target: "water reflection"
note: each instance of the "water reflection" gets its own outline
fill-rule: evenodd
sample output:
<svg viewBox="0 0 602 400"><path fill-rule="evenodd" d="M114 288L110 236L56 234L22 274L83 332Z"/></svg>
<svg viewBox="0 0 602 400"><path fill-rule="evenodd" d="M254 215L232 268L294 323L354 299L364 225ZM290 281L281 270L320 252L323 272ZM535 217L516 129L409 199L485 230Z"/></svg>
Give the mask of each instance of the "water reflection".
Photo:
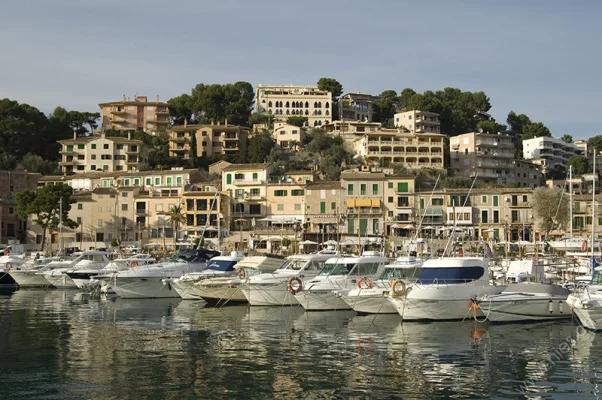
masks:
<svg viewBox="0 0 602 400"><path fill-rule="evenodd" d="M301 307L205 307L203 302L181 301L177 299L123 300L116 298L91 298L76 292L32 290L0 295L0 367L4 372L0 398L63 397L88 398L225 398L229 397L328 398L367 397L394 398L456 397L460 396L514 398L527 394L533 397L572 393L577 397L598 395L597 383L601 375L602 337L577 328L571 322L490 326L473 322L403 323L395 316L359 316L347 311L305 313Z"/></svg>

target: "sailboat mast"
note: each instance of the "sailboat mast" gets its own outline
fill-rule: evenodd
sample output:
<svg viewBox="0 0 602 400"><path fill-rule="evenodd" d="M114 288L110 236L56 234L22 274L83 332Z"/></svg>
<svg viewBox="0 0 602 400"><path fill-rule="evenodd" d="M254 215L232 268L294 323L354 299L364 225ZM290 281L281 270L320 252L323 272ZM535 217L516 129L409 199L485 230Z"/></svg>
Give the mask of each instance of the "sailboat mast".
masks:
<svg viewBox="0 0 602 400"><path fill-rule="evenodd" d="M569 199L570 211L569 215L570 217L569 225L570 231L570 238L574 237L573 236L573 210L572 189L572 166L573 165L569 166L569 189L570 201Z"/></svg>
<svg viewBox="0 0 602 400"><path fill-rule="evenodd" d="M593 164L593 175L592 198L592 219L591 242L591 258L592 278L594 274L595 263L594 254L595 243L594 245L595 237L595 201L596 179L596 150L594 147Z"/></svg>

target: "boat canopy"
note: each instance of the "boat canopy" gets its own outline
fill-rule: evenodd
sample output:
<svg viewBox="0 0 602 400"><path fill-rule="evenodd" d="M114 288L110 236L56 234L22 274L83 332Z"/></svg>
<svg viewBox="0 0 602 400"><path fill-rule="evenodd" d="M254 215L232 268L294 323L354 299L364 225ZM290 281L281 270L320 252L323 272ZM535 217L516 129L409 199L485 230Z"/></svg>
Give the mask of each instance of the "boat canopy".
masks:
<svg viewBox="0 0 602 400"><path fill-rule="evenodd" d="M234 266L238 263L234 260L217 260L213 259L215 260L211 260L205 270L220 271L226 272L234 270Z"/></svg>
<svg viewBox="0 0 602 400"><path fill-rule="evenodd" d="M534 293L566 296L570 293L567 289L557 285L551 284L532 283L526 282L522 282L509 285L504 291L504 293Z"/></svg>
<svg viewBox="0 0 602 400"><path fill-rule="evenodd" d="M479 279L484 276L485 269L479 264L473 266L469 265L453 267L436 267L424 268L422 269L418 278L419 283L423 284L442 283L464 283Z"/></svg>

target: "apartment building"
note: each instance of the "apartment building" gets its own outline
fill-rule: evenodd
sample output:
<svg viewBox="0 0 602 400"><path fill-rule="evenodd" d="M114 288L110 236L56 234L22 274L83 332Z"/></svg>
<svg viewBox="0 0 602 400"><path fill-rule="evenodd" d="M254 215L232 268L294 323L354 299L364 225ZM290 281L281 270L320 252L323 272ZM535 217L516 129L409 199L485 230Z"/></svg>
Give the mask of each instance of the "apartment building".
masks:
<svg viewBox="0 0 602 400"><path fill-rule="evenodd" d="M27 190L36 190L38 180L42 175L38 173L29 173L26 171L0 171L0 244L18 243L25 243L27 226L26 221L21 221L16 214L17 203L16 198L16 193Z"/></svg>
<svg viewBox="0 0 602 400"><path fill-rule="evenodd" d="M402 127L413 133L441 133L439 114L432 112L416 110L402 112L394 114L394 123L395 127Z"/></svg>
<svg viewBox="0 0 602 400"><path fill-rule="evenodd" d="M358 121L371 122L373 115L373 101L378 98L369 94L357 93L347 93L338 100L339 119L343 121Z"/></svg>
<svg viewBox="0 0 602 400"><path fill-rule="evenodd" d="M593 164L594 160L594 155L592 149L587 140L578 139L573 142L581 151L581 155L587 158L590 169ZM602 171L602 151L598 149L598 153L596 155L596 171Z"/></svg>
<svg viewBox="0 0 602 400"><path fill-rule="evenodd" d="M385 234L388 236L398 236L412 233L417 220L415 208L415 177L411 176L396 176L391 174L385 176L385 181L383 187L383 204L385 215Z"/></svg>
<svg viewBox="0 0 602 400"><path fill-rule="evenodd" d="M450 138L450 172L455 175L459 175L469 177L473 177L477 176L477 183L513 184L515 175L514 173L515 167L513 163L514 157L514 146L511 136L503 134L494 134L482 132L470 132Z"/></svg>
<svg viewBox="0 0 602 400"><path fill-rule="evenodd" d="M444 135L432 133L424 133L418 134L396 129L379 129L381 130L367 133L355 140L353 147L356 153L361 156L369 163L388 164L402 164L410 169L431 168L440 169L444 169Z"/></svg>
<svg viewBox="0 0 602 400"><path fill-rule="evenodd" d="M286 121L289 116L303 116L308 118L308 126L313 127L328 124L332 119L332 96L331 92L319 90L317 86L301 86L285 85L281 86L265 85L258 84L256 88L256 109L258 113L274 115L276 120Z"/></svg>
<svg viewBox="0 0 602 400"><path fill-rule="evenodd" d="M117 130L126 131L131 130L142 131L154 135L161 132L167 132L169 124L169 107L168 103L158 101L160 100L158 95L155 101L148 101L147 96L135 96L132 101L124 95L121 101L98 104L101 109L101 126L102 130Z"/></svg>
<svg viewBox="0 0 602 400"><path fill-rule="evenodd" d="M225 248L221 239L228 235L230 231L229 223L231 219L230 199L228 193L220 191L221 181L216 182L212 181L202 182L193 185L182 194L182 203L186 217L186 222L182 228L182 236L185 240L189 240L201 237L204 233L204 243L213 248L222 250Z"/></svg>
<svg viewBox="0 0 602 400"><path fill-rule="evenodd" d="M530 139L523 140L523 158L531 161L542 166L544 174L557 168L566 169L567 162L571 157L579 155L582 156L584 155L582 148L572 143L567 143L560 139L549 137L538 137Z"/></svg>
<svg viewBox="0 0 602 400"><path fill-rule="evenodd" d="M106 136L104 132L99 135L95 135L78 137L74 134L74 138L57 141L61 146L61 152L62 160L59 164L64 174L81 173L97 171L112 172L138 170L141 163L147 162L148 152L146 147L142 141L132 139L129 133L127 138L115 136Z"/></svg>
<svg viewBox="0 0 602 400"><path fill-rule="evenodd" d="M544 182L541 165L526 160L518 159L513 160L514 166L514 176L512 184L513 184L517 187L522 187L535 188L541 186Z"/></svg>
<svg viewBox="0 0 602 400"><path fill-rule="evenodd" d="M169 156L183 159L190 159L191 147L196 142L196 151L193 150L192 154L197 157L209 157L215 155L229 155L236 154L246 142L250 132L249 128L241 126L228 124L227 119L223 124L197 125L190 125L186 124L172 127L169 132Z"/></svg>
<svg viewBox="0 0 602 400"><path fill-rule="evenodd" d="M322 129L328 133L335 135L350 136L348 137L358 136L362 136L366 133L380 130L383 125L379 122L353 121L348 121L336 120L322 126Z"/></svg>
<svg viewBox="0 0 602 400"><path fill-rule="evenodd" d="M300 127L283 122L275 122L273 132L273 137L279 147L284 150L293 151L298 151L305 141L307 129L306 128Z"/></svg>
<svg viewBox="0 0 602 400"><path fill-rule="evenodd" d="M567 192L572 191L573 194L580 195L591 194L593 190L594 173L589 173L578 176L573 176L571 180L567 177L566 179L547 179L545 185L551 188L559 188ZM596 183L596 195L602 192L599 182L599 179L596 175L595 179Z"/></svg>
<svg viewBox="0 0 602 400"><path fill-rule="evenodd" d="M340 181L314 181L306 185L305 190L305 209L304 232L304 239L314 241L318 243L325 243L329 241L334 241L339 242L341 233L341 225L344 220L346 213L345 201L346 195L346 191L343 187Z"/></svg>
<svg viewBox="0 0 602 400"><path fill-rule="evenodd" d="M341 173L341 184L346 191L345 202L346 211L344 213L346 217L341 229L344 239L352 244L358 244L357 237L378 237L384 235L385 231L384 218L386 214L382 202L385 184L385 172L371 172L367 171L349 172L345 171Z"/></svg>

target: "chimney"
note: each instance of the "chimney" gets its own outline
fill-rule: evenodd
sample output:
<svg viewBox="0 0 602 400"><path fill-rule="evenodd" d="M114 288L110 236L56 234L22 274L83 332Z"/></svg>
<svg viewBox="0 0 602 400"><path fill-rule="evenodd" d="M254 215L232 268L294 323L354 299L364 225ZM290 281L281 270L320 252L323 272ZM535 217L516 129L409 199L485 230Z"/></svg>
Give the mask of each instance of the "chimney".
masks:
<svg viewBox="0 0 602 400"><path fill-rule="evenodd" d="M156 101L158 104L159 100L159 95L157 95L156 97Z"/></svg>
<svg viewBox="0 0 602 400"><path fill-rule="evenodd" d="M211 121L211 126L215 125L214 124L214 122L212 119Z"/></svg>
<svg viewBox="0 0 602 400"><path fill-rule="evenodd" d="M122 99L123 97L123 102L127 101L126 100L126 97L124 93L123 95Z"/></svg>
<svg viewBox="0 0 602 400"><path fill-rule="evenodd" d="M74 129L73 134L73 138L74 140L77 139L77 133Z"/></svg>
<svg viewBox="0 0 602 400"><path fill-rule="evenodd" d="M127 99L128 103L130 101L130 97L128 97Z"/></svg>
<svg viewBox="0 0 602 400"><path fill-rule="evenodd" d="M128 140L131 140L131 132L128 132Z"/></svg>
<svg viewBox="0 0 602 400"><path fill-rule="evenodd" d="M187 118L185 118L184 123L184 127L187 127Z"/></svg>
<svg viewBox="0 0 602 400"><path fill-rule="evenodd" d="M225 125L226 128L228 126L228 122L226 118L224 123Z"/></svg>

